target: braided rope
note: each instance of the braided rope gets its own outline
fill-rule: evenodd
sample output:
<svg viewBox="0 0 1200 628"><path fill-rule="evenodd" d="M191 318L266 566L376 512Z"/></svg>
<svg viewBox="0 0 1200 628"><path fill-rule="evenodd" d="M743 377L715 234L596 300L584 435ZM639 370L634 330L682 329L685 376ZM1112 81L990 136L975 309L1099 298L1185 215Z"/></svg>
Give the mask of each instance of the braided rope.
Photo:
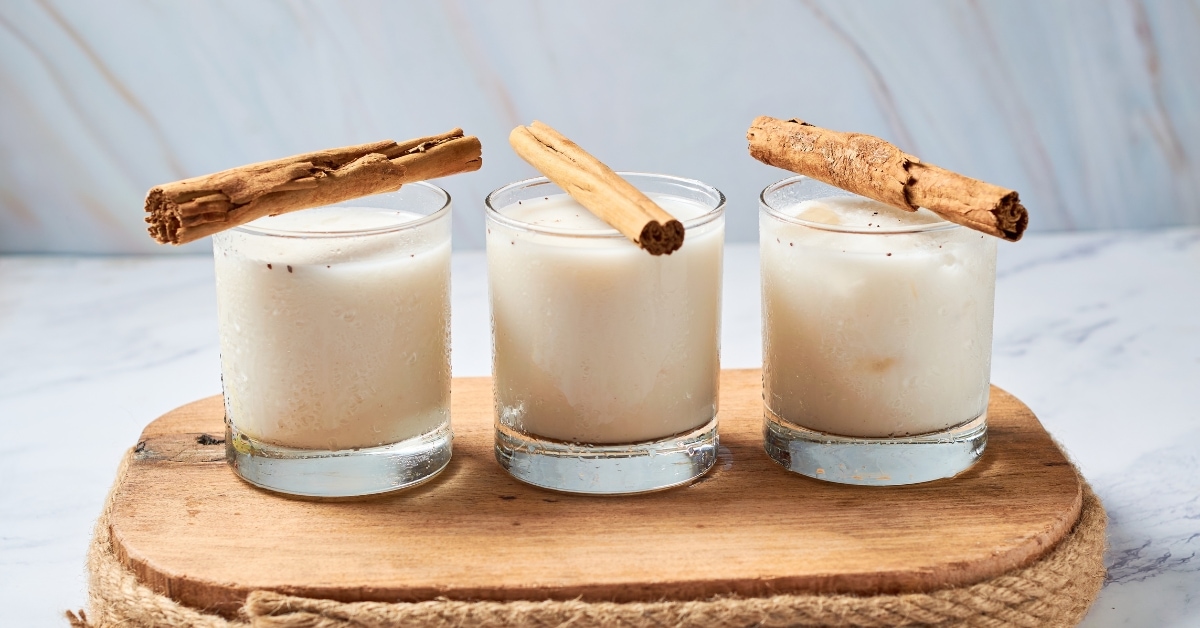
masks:
<svg viewBox="0 0 1200 628"><path fill-rule="evenodd" d="M611 626L618 628L752 626L768 627L801 626L886 627L895 626L957 626L987 628L1036 628L1076 625L1083 617L1103 584L1106 516L1101 503L1085 481L1081 517L1072 530L1049 554L1032 564L973 585L926 593L867 596L835 595L779 595L758 598L720 597L705 600L632 603L586 602L581 600L492 602L439 599L417 603L343 602L289 596L266 591L251 592L237 619L232 620L181 605L141 584L113 553L108 522L112 501L111 492L98 522L88 556L90 578L89 613L66 613L74 628L136 628L166 626L192 626L205 628L378 628L413 625L439 628L517 625L539 627ZM129 464L126 456L113 489L121 483Z"/></svg>

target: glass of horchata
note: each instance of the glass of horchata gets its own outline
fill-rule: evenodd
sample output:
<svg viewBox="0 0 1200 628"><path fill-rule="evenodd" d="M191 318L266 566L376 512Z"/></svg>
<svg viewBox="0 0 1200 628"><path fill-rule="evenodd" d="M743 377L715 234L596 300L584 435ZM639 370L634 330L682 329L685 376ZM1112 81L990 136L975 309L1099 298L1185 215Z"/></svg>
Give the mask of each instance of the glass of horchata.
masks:
<svg viewBox="0 0 1200 628"><path fill-rule="evenodd" d="M765 449L776 462L798 473L834 482L876 485L908 484L952 476L974 464L986 446L997 239L946 221L928 210L907 212L798 175L766 187L760 197L760 237L764 363Z"/></svg>
<svg viewBox="0 0 1200 628"><path fill-rule="evenodd" d="M412 183L394 192L257 220L214 236L222 374L227 426L227 459L239 475L250 483L279 492L318 497L340 497L380 493L409 487L430 479L445 467L451 457L449 348L450 197L443 189L427 183Z"/></svg>
<svg viewBox="0 0 1200 628"><path fill-rule="evenodd" d="M627 181L684 224L683 246L669 255L651 256L544 178L520 181L496 190L487 197L487 252L494 337L494 370L497 459L513 476L532 484L561 491L598 494L640 493L683 484L706 472L716 460L721 278L724 231L724 197L719 190L697 181L658 174L619 173Z"/></svg>

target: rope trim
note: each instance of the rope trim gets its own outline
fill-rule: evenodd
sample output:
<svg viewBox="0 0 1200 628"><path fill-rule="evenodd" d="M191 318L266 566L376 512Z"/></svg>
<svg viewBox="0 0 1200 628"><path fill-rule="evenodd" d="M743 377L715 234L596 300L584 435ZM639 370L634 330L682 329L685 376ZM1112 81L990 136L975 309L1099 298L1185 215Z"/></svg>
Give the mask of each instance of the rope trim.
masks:
<svg viewBox="0 0 1200 628"><path fill-rule="evenodd" d="M866 628L898 626L957 626L987 628L1031 628L1073 626L1080 622L1103 585L1106 513L1088 483L1084 482L1081 519L1052 551L1037 562L973 585L916 594L864 596L836 595L779 595L759 598L717 597L705 600L634 603L586 602L581 600L492 602L439 599L417 603L343 602L289 596L267 591L252 591L236 619L232 620L187 607L146 587L120 563L113 551L108 523L115 491L125 477L131 456L125 456L98 522L87 560L89 575L89 609L66 615L73 628L146 628L164 626L192 626L200 628L379 628L410 625L449 628L518 625L540 627L610 626L620 628L783 626L833 626Z"/></svg>

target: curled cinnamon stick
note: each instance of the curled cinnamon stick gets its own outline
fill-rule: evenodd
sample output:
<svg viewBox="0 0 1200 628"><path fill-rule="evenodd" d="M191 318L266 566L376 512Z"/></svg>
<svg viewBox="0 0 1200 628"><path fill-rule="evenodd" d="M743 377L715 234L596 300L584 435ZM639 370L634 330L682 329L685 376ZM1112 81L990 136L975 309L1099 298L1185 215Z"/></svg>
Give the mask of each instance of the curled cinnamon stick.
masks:
<svg viewBox="0 0 1200 628"><path fill-rule="evenodd" d="M1011 241L1020 240L1028 222L1028 215L1016 192L925 163L881 139L868 135L827 130L797 119L783 120L762 116L754 120L747 134L750 154L763 163L795 172L910 212L923 206L949 221Z"/></svg>
<svg viewBox="0 0 1200 628"><path fill-rule="evenodd" d="M604 164L552 128L536 120L528 127L516 127L508 138L516 153L563 189L585 207L652 255L670 254L682 246L685 234L682 224L643 193Z"/></svg>
<svg viewBox="0 0 1200 628"><path fill-rule="evenodd" d="M308 153L281 159L251 164L211 174L156 186L148 192L145 202L149 234L160 243L183 244L260 218L396 190L404 184L479 169L481 165L481 146L478 138L463 135L461 128L443 134L418 138L399 143L389 140Z"/></svg>

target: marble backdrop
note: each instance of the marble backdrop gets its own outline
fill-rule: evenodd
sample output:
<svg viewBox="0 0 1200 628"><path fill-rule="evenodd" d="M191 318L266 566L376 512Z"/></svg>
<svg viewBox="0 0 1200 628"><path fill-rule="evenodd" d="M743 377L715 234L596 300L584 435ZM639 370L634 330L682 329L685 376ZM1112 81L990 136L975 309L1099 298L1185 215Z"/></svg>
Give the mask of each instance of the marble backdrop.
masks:
<svg viewBox="0 0 1200 628"><path fill-rule="evenodd" d="M143 232L141 204L145 190L157 183L302 151L385 138L403 139L461 126L484 141L484 170L443 181L456 199L456 243L461 249L482 247L482 198L489 190L534 172L511 153L505 138L511 127L537 118L554 125L618 169L657 171L699 178L722 188L730 198L729 235L733 241L753 241L757 192L784 173L756 163L745 154L744 130L757 114L804 118L819 125L880 135L928 161L1017 189L1032 211L1031 230L1058 230L1200 224L1200 1L1128 0L838 2L818 0L627 2L199 2L5 0L0 7L0 252L158 252L205 249L207 242L176 249L157 248Z"/></svg>

